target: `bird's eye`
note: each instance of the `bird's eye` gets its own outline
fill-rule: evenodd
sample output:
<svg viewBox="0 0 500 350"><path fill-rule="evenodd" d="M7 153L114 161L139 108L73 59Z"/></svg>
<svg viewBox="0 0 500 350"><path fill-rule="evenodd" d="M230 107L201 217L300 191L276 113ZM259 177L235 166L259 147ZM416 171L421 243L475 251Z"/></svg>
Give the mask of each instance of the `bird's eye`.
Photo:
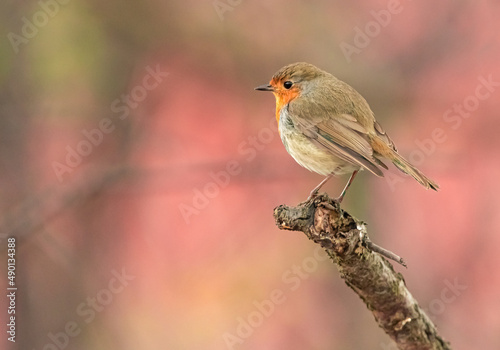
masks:
<svg viewBox="0 0 500 350"><path fill-rule="evenodd" d="M293 83L294 82L289 81L285 81L283 84L284 88L286 89L290 89L292 87Z"/></svg>

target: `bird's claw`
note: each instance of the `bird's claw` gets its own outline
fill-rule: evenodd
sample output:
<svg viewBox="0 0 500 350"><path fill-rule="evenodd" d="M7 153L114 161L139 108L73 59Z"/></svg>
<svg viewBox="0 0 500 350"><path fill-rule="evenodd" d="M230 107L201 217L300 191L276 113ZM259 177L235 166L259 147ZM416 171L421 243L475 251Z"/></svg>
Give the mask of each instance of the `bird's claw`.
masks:
<svg viewBox="0 0 500 350"><path fill-rule="evenodd" d="M307 201L311 201L313 199L318 196L318 189L317 191L316 189L312 191L307 199Z"/></svg>

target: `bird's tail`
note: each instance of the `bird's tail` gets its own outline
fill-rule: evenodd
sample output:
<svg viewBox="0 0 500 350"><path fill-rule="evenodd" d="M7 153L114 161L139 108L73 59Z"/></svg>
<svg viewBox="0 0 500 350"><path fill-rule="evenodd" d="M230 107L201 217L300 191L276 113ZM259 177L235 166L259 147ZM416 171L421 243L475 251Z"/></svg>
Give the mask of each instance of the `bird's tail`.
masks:
<svg viewBox="0 0 500 350"><path fill-rule="evenodd" d="M404 158L395 151L393 151L390 158L393 163L398 169L407 174L411 176L417 181L421 184L428 189L432 189L437 191L439 189L439 185L432 180L427 177L411 164Z"/></svg>

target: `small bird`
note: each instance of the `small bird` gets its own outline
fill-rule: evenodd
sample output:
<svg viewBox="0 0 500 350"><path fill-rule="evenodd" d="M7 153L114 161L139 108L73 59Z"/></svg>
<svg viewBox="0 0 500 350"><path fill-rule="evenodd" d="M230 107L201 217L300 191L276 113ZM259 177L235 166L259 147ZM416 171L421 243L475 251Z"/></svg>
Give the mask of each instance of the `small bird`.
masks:
<svg viewBox="0 0 500 350"><path fill-rule="evenodd" d="M423 174L399 154L393 142L375 119L374 114L365 99L351 86L311 64L300 62L285 66L275 73L269 84L258 86L256 90L273 92L276 99L276 116L280 137L288 153L302 166L321 175L326 175L325 179L312 190L309 199L317 195L318 191L332 176L350 173L351 176L336 202L340 203L359 170L366 169L377 176L384 177L380 167L388 169L382 161L383 158L388 159L401 171L411 176L428 189L438 190L439 186Z"/></svg>

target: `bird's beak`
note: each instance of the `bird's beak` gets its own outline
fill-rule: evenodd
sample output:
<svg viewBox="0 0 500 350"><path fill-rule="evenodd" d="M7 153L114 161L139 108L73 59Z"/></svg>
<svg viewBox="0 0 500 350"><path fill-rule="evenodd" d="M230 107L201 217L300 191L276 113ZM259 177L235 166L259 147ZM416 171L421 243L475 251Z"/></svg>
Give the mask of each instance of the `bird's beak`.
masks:
<svg viewBox="0 0 500 350"><path fill-rule="evenodd" d="M274 91L274 88L269 84L266 84L259 86L255 88L255 90L264 91Z"/></svg>

